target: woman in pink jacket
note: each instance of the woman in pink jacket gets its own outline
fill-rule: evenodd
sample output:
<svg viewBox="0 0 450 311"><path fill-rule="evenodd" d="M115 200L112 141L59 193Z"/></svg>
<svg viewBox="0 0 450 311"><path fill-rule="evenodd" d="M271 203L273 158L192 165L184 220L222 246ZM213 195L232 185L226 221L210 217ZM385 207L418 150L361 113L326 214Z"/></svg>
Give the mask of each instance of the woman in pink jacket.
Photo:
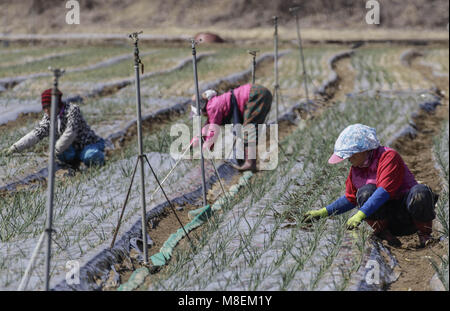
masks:
<svg viewBox="0 0 450 311"><path fill-rule="evenodd" d="M205 146L211 148L214 140L214 136L215 132L213 127L209 127L210 124L222 125L229 124L240 124L244 127L251 124L255 125L255 131L248 132L244 131L244 163L240 166L234 166L240 170L249 170L256 171L256 152L257 132L258 124L263 124L270 110L272 101L272 94L268 89L262 86L254 84L245 84L219 96L215 90L208 90L203 93L200 102L201 111L203 115L207 116L207 120L205 126L202 131L205 141ZM192 105L192 110L195 115L199 114L196 107ZM193 138L193 146L198 145L198 137Z"/></svg>

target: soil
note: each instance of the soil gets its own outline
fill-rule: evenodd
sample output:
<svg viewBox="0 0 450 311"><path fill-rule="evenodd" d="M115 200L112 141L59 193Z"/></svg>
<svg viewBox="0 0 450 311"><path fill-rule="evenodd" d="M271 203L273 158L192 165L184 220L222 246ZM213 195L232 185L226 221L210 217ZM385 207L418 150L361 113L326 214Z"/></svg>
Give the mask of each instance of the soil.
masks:
<svg viewBox="0 0 450 311"><path fill-rule="evenodd" d="M442 101L443 106L438 106L435 112L431 113L421 112L415 120L418 130L418 136L414 139L407 137L402 138L395 142L393 146L402 156L408 166L419 182L429 185L435 193L440 193L441 187L439 173L434 166L434 162L432 157L433 139L441 130L442 121L448 118L448 99L449 83L448 78L438 78L432 75L432 70L430 67L420 64L420 54L410 61L412 69L417 70L430 82L432 87L436 87L445 92L445 96ZM435 272L430 262L430 258L436 262L440 262L439 255L444 255L448 250L440 243L435 243L425 248L417 249L416 247L419 243L417 234L400 237L399 238L403 245L401 248L391 248L391 251L398 261L402 272L398 280L394 283L390 285L389 290L396 291L424 291L431 290L430 281ZM437 219L433 222L433 227L436 228ZM432 233L437 238L437 232Z"/></svg>
<svg viewBox="0 0 450 311"><path fill-rule="evenodd" d="M447 253L446 247L441 242L422 248L418 248L419 241L417 233L409 236L398 237L402 244L400 248L389 247L383 242L384 245L389 248L391 252L398 261L400 274L398 280L390 285L386 290L393 291L428 291L432 290L430 284L431 279L436 272L431 264L431 260L439 264L440 260L439 257Z"/></svg>
<svg viewBox="0 0 450 311"><path fill-rule="evenodd" d="M30 121L35 121L37 122L42 117L42 113L37 113L32 112L28 113L20 113L16 119L0 125L0 132L16 128L19 128L21 125Z"/></svg>
<svg viewBox="0 0 450 311"><path fill-rule="evenodd" d="M270 26L272 16L277 15L280 19L280 26L294 27L295 21L288 9L295 6L300 7L299 18L302 27L329 29L354 28L371 29L372 25L363 22L368 11L363 2L344 0L287 1L259 0L213 0L207 1L186 0L181 2L174 0L155 0L151 1L141 0L87 0L80 2L81 23L76 26L77 31L84 32L91 30L96 33L111 30L121 30L125 33L132 29L153 28L157 27L164 28L180 27L186 29L197 27L208 27L215 26L227 29L245 29ZM38 33L73 32L75 28L64 21L68 11L62 6L55 6L52 0L34 0L30 1L9 1L5 9L0 11L0 28L5 33ZM380 13L381 28L435 28L446 29L448 22L448 0L409 0L406 4L401 1L382 1Z"/></svg>

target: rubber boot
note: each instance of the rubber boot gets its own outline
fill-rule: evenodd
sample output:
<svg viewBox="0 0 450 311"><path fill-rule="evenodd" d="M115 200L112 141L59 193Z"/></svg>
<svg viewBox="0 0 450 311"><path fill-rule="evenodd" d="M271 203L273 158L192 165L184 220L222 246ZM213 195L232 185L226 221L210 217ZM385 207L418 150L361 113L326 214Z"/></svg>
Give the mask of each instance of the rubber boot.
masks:
<svg viewBox="0 0 450 311"><path fill-rule="evenodd" d="M432 221L425 222L421 222L414 220L414 224L418 231L419 240L420 244L420 247L424 247L433 241L432 232Z"/></svg>
<svg viewBox="0 0 450 311"><path fill-rule="evenodd" d="M256 159L249 159L248 147L244 147L244 156L245 160L242 166L233 165L233 167L240 171L244 171L251 170L252 172L256 172L257 171L256 166Z"/></svg>
<svg viewBox="0 0 450 311"><path fill-rule="evenodd" d="M388 221L387 219L377 220L370 220L366 219L366 221L372 228L374 230L373 235L378 238L382 240L386 240L390 246L396 247L400 247L401 246L401 242L398 238L393 235L392 234L388 228Z"/></svg>

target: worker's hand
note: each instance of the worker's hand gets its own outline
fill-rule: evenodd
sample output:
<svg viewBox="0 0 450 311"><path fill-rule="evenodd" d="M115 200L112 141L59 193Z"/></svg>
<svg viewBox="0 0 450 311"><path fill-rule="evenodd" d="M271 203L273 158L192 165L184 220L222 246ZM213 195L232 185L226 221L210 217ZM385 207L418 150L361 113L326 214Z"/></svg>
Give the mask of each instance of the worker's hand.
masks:
<svg viewBox="0 0 450 311"><path fill-rule="evenodd" d="M328 212L326 208L321 208L323 209L316 210L312 210L307 212L304 216L303 221L307 223L309 223L315 220L328 216Z"/></svg>
<svg viewBox="0 0 450 311"><path fill-rule="evenodd" d="M362 211L358 211L357 213L350 218L347 222L347 229L349 230L353 230L357 228L360 224L366 217L366 216Z"/></svg>
<svg viewBox="0 0 450 311"><path fill-rule="evenodd" d="M192 138L191 143L191 150L195 148L200 144L199 139L199 138L195 136L195 137Z"/></svg>
<svg viewBox="0 0 450 311"><path fill-rule="evenodd" d="M0 151L0 154L3 156L8 156L12 154L15 150L15 149L13 146L9 148L6 148Z"/></svg>

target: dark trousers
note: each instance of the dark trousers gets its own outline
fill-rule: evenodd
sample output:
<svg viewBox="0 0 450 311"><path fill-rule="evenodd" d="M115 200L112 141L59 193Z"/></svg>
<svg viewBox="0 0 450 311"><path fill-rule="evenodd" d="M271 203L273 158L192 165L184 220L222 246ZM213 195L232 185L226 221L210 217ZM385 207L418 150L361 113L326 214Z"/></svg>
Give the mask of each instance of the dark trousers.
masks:
<svg viewBox="0 0 450 311"><path fill-rule="evenodd" d="M383 205L373 214L366 218L368 220L387 220L389 230L395 235L411 234L417 231L414 221L419 222L428 222L433 220L436 215L434 210L438 197L428 186L421 184L417 184L408 191L401 199L388 201ZM358 209L363 205L375 191L377 187L373 184L368 184L358 189L357 197Z"/></svg>

